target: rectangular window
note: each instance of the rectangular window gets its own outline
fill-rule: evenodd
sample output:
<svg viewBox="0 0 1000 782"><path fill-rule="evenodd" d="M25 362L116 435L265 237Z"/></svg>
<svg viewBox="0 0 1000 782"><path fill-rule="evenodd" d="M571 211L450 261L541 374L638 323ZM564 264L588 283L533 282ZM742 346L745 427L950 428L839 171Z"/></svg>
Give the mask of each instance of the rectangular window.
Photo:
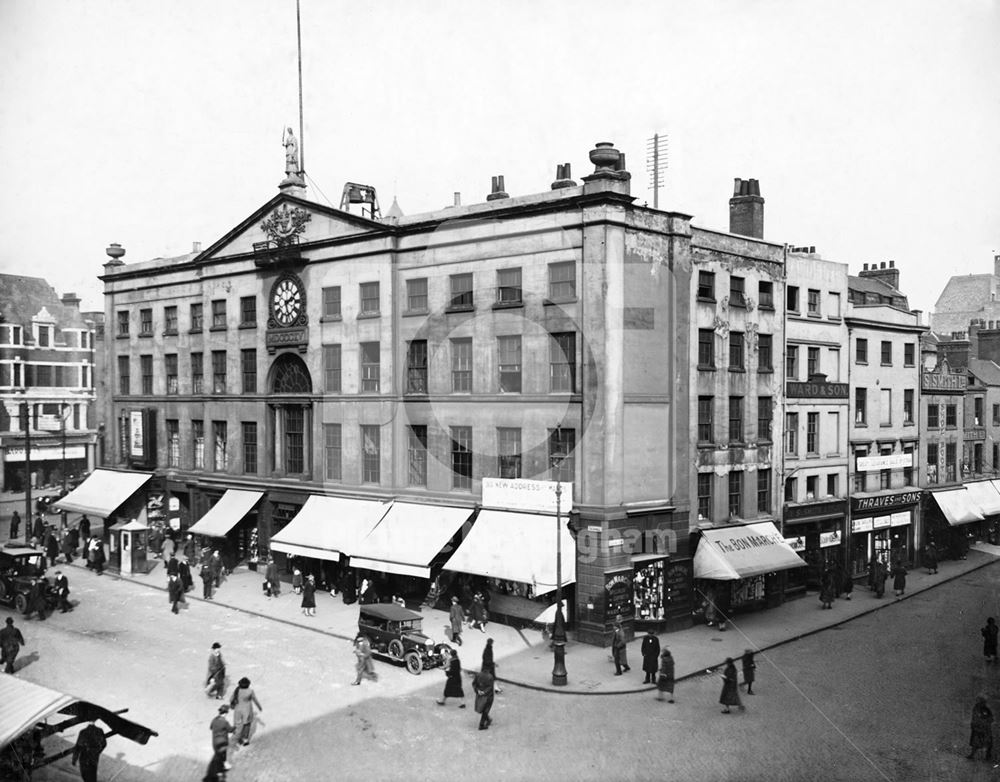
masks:
<svg viewBox="0 0 1000 782"><path fill-rule="evenodd" d="M167 466L175 468L180 467L180 451L179 428L179 421L175 419L166 419L167 446Z"/></svg>
<svg viewBox="0 0 1000 782"><path fill-rule="evenodd" d="M993 460L992 462L993 470L996 471L1000 468L1000 444L994 443L992 447L992 452Z"/></svg>
<svg viewBox="0 0 1000 782"><path fill-rule="evenodd" d="M473 276L470 272L463 274L450 275L450 282L451 294L450 298L449 309L460 310L470 310L474 308L473 291Z"/></svg>
<svg viewBox="0 0 1000 782"><path fill-rule="evenodd" d="M228 435L227 422L223 421L213 421L214 451L214 470L222 473L228 469Z"/></svg>
<svg viewBox="0 0 1000 782"><path fill-rule="evenodd" d="M708 301L715 301L715 276L714 272L700 270L698 274L698 283L697 298Z"/></svg>
<svg viewBox="0 0 1000 782"><path fill-rule="evenodd" d="M735 396L729 397L729 443L741 443L744 441L743 410L743 397Z"/></svg>
<svg viewBox="0 0 1000 782"><path fill-rule="evenodd" d="M745 279L741 277L730 276L730 306L746 307L745 286Z"/></svg>
<svg viewBox="0 0 1000 782"><path fill-rule="evenodd" d="M855 388L855 424L861 426L867 426L867 388Z"/></svg>
<svg viewBox="0 0 1000 782"><path fill-rule="evenodd" d="M819 451L819 412L807 412L806 451L808 455L818 455Z"/></svg>
<svg viewBox="0 0 1000 782"><path fill-rule="evenodd" d="M946 479L949 482L954 482L957 478L957 458L956 460L957 449L955 443L946 443L945 448L945 457Z"/></svg>
<svg viewBox="0 0 1000 782"><path fill-rule="evenodd" d="M840 382L840 348L829 348L830 360L825 373L829 382Z"/></svg>
<svg viewBox="0 0 1000 782"><path fill-rule="evenodd" d="M378 315L380 312L380 283L376 280L375 282L360 283L360 315Z"/></svg>
<svg viewBox="0 0 1000 782"><path fill-rule="evenodd" d="M323 356L324 388L327 393L341 393L342 387L341 382L341 360L342 356L340 343L332 345L326 345L322 346Z"/></svg>
<svg viewBox="0 0 1000 782"><path fill-rule="evenodd" d="M203 373L203 352L193 352L190 354L191 364L192 386L192 394L198 395L204 393Z"/></svg>
<svg viewBox="0 0 1000 782"><path fill-rule="evenodd" d="M151 395L153 392L153 355L141 355L140 360L141 386L141 393L145 395Z"/></svg>
<svg viewBox="0 0 1000 782"><path fill-rule="evenodd" d="M452 486L456 489L471 489L472 483L472 428L468 426L454 426L450 428L451 438Z"/></svg>
<svg viewBox="0 0 1000 782"><path fill-rule="evenodd" d="M361 392L378 393L380 389L380 342L366 342L360 344L361 378Z"/></svg>
<svg viewBox="0 0 1000 782"><path fill-rule="evenodd" d="M807 294L808 315L818 316L821 314L820 309L820 290L808 289Z"/></svg>
<svg viewBox="0 0 1000 782"><path fill-rule="evenodd" d="M798 493L797 494L798 479L795 477L790 477L785 480L784 493L785 502L793 502L797 501Z"/></svg>
<svg viewBox="0 0 1000 782"><path fill-rule="evenodd" d="M799 288L796 286L792 286L788 285L786 291L786 307L789 312L796 313L800 312L799 305Z"/></svg>
<svg viewBox="0 0 1000 782"><path fill-rule="evenodd" d="M427 468L428 438L426 425L413 425L408 428L408 486L427 486Z"/></svg>
<svg viewBox="0 0 1000 782"><path fill-rule="evenodd" d="M191 324L190 328L191 332L201 332L203 329L203 303L194 303L190 305L190 316Z"/></svg>
<svg viewBox="0 0 1000 782"><path fill-rule="evenodd" d="M712 500L712 485L713 473L698 473L698 508L699 518L703 520L711 520Z"/></svg>
<svg viewBox="0 0 1000 782"><path fill-rule="evenodd" d="M742 518L743 512L742 498L743 490L743 471L731 471L728 475L728 486L729 514L730 518Z"/></svg>
<svg viewBox="0 0 1000 782"><path fill-rule="evenodd" d="M983 412L984 408L984 401L982 397L973 397L974 409L974 426L984 426L984 416Z"/></svg>
<svg viewBox="0 0 1000 782"><path fill-rule="evenodd" d="M709 369L714 368L714 331L711 329L699 329L698 334L698 367L701 369Z"/></svg>
<svg viewBox="0 0 1000 782"><path fill-rule="evenodd" d="M785 431L786 449L786 453L796 455L798 454L798 413L786 413L786 426Z"/></svg>
<svg viewBox="0 0 1000 782"><path fill-rule="evenodd" d="M245 296L240 298L240 316L241 320L240 325L244 327L251 327L257 325L257 308L255 296Z"/></svg>
<svg viewBox="0 0 1000 782"><path fill-rule="evenodd" d="M939 475L939 446L935 443L929 443L927 446L927 462L928 482L932 484L938 483Z"/></svg>
<svg viewBox="0 0 1000 782"><path fill-rule="evenodd" d="M555 333L551 335L550 344L550 391L555 392L576 392L575 383L576 368L575 364L576 352L576 333L568 333Z"/></svg>
<svg viewBox="0 0 1000 782"><path fill-rule="evenodd" d="M699 443L709 443L714 442L714 423L713 419L714 403L714 397L704 397L700 396L698 399L698 422L697 437Z"/></svg>
<svg viewBox="0 0 1000 782"><path fill-rule="evenodd" d="M128 311L117 311L117 336L129 336L130 315Z"/></svg>
<svg viewBox="0 0 1000 782"><path fill-rule="evenodd" d="M827 475L827 496L834 497L838 496L838 475L834 473Z"/></svg>
<svg viewBox="0 0 1000 782"><path fill-rule="evenodd" d="M939 429L940 427L939 413L940 407L936 404L929 404L927 408L927 424L929 429Z"/></svg>
<svg viewBox="0 0 1000 782"><path fill-rule="evenodd" d="M226 351L212 351L213 385L213 393L218 394L224 394L227 390L227 382Z"/></svg>
<svg viewBox="0 0 1000 782"><path fill-rule="evenodd" d="M140 310L140 336L152 336L153 332L153 312L151 308L145 308Z"/></svg>
<svg viewBox="0 0 1000 782"><path fill-rule="evenodd" d="M361 425L362 449L362 483L380 483L380 427L376 425Z"/></svg>
<svg viewBox="0 0 1000 782"><path fill-rule="evenodd" d="M551 480L566 482L574 482L575 474L575 451L576 433L574 429L560 428L549 430L549 465Z"/></svg>
<svg viewBox="0 0 1000 782"><path fill-rule="evenodd" d="M904 366L910 367L915 366L915 343L904 343Z"/></svg>
<svg viewBox="0 0 1000 782"><path fill-rule="evenodd" d="M741 370L745 369L744 354L744 332L731 331L729 337L729 370Z"/></svg>
<svg viewBox="0 0 1000 782"><path fill-rule="evenodd" d="M178 354L164 354L165 364L166 392L169 395L175 395L179 393L178 369Z"/></svg>
<svg viewBox="0 0 1000 782"><path fill-rule="evenodd" d="M834 320L839 320L841 317L841 294L838 292L829 292L829 299L830 307L827 318Z"/></svg>
<svg viewBox="0 0 1000 782"><path fill-rule="evenodd" d="M770 442L772 439L773 423L773 398L768 396L758 397L758 440L762 442Z"/></svg>
<svg viewBox="0 0 1000 782"><path fill-rule="evenodd" d="M881 341L881 365L886 366L892 366L892 345L891 341Z"/></svg>
<svg viewBox="0 0 1000 782"><path fill-rule="evenodd" d="M854 474L854 491L861 492L866 491L866 473L859 470L856 470ZM857 460L866 456L867 456L867 449L863 447L855 449L855 467L857 464Z"/></svg>
<svg viewBox="0 0 1000 782"><path fill-rule="evenodd" d="M904 389L903 396L903 424L914 424L914 389Z"/></svg>
<svg viewBox="0 0 1000 782"><path fill-rule="evenodd" d="M857 364L867 364L868 360L868 339L858 338L857 337L855 345L855 359Z"/></svg>
<svg viewBox="0 0 1000 782"><path fill-rule="evenodd" d="M121 395L130 395L130 360L129 356L117 356L118 378L118 390Z"/></svg>
<svg viewBox="0 0 1000 782"><path fill-rule="evenodd" d="M329 319L339 319L341 316L341 286L331 286L322 288L322 317Z"/></svg>
<svg viewBox="0 0 1000 782"><path fill-rule="evenodd" d="M945 424L946 428L957 428L957 406L954 404L949 404L945 406Z"/></svg>
<svg viewBox="0 0 1000 782"><path fill-rule="evenodd" d="M164 310L164 325L166 334L177 334L178 330L178 310L177 306L167 306Z"/></svg>
<svg viewBox="0 0 1000 782"><path fill-rule="evenodd" d="M427 278L419 278L406 280L407 296L407 312L426 312L428 309L428 283Z"/></svg>
<svg viewBox="0 0 1000 782"><path fill-rule="evenodd" d="M807 348L807 380L820 372L820 348L811 346Z"/></svg>
<svg viewBox="0 0 1000 782"><path fill-rule="evenodd" d="M521 428L498 428L498 477L503 478L518 479L522 477L521 470Z"/></svg>
<svg viewBox="0 0 1000 782"><path fill-rule="evenodd" d="M771 469L759 469L757 472L757 509L758 513L769 514L771 509Z"/></svg>
<svg viewBox="0 0 1000 782"><path fill-rule="evenodd" d="M245 474L256 474L258 470L257 461L257 422L242 422L243 471Z"/></svg>
<svg viewBox="0 0 1000 782"><path fill-rule="evenodd" d="M407 356L407 366L406 393L413 394L427 394L428 366L428 349L426 340L413 340L408 343Z"/></svg>
<svg viewBox="0 0 1000 782"><path fill-rule="evenodd" d="M892 422L892 394L891 389L880 389L880 426L891 426Z"/></svg>
<svg viewBox="0 0 1000 782"><path fill-rule="evenodd" d="M773 372L773 335L769 334L760 334L758 337L758 372Z"/></svg>
<svg viewBox="0 0 1000 782"><path fill-rule="evenodd" d="M576 299L575 261L548 264L549 280L549 300L554 301L568 301Z"/></svg>
<svg viewBox="0 0 1000 782"><path fill-rule="evenodd" d="M905 454L909 455L911 466L903 468L903 482L905 486L910 486L914 485L913 479L914 449L914 445L904 445L903 450Z"/></svg>
<svg viewBox="0 0 1000 782"><path fill-rule="evenodd" d="M774 297L773 282L769 281L759 281L758 285L759 307L761 309L774 311Z"/></svg>
<svg viewBox="0 0 1000 782"><path fill-rule="evenodd" d="M798 346L792 345L786 346L786 380L791 381L798 381Z"/></svg>
<svg viewBox="0 0 1000 782"><path fill-rule="evenodd" d="M47 326L38 326L37 330L38 346L43 347L48 347L51 343L51 336L53 329ZM151 320L150 322L150 328L151 326Z"/></svg>
<svg viewBox="0 0 1000 782"><path fill-rule="evenodd" d="M305 472L305 412L303 408L295 406L286 406L284 410L284 439L286 462L286 472L294 474L300 474Z"/></svg>
<svg viewBox="0 0 1000 782"><path fill-rule="evenodd" d="M994 426L1000 426L1000 404L992 404L992 422Z"/></svg>
<svg viewBox="0 0 1000 782"><path fill-rule="evenodd" d="M192 427L193 451L193 463L194 469L205 469L205 444L204 421L200 420L192 420Z"/></svg>
<svg viewBox="0 0 1000 782"><path fill-rule="evenodd" d="M472 389L472 338L457 338L451 340L452 376L452 391L456 393L470 393Z"/></svg>
<svg viewBox="0 0 1000 782"><path fill-rule="evenodd" d="M830 440L830 447L827 452L827 455L835 455L839 456L841 451L840 447L842 442L841 438L840 423L840 411L833 411L828 413L829 427L828 431Z"/></svg>
<svg viewBox="0 0 1000 782"><path fill-rule="evenodd" d="M499 387L500 392L521 393L521 336L516 336L497 337L498 349Z"/></svg>
<svg viewBox="0 0 1000 782"><path fill-rule="evenodd" d="M509 269L502 269L497 271L497 298L496 300L498 304L518 304L522 303L522 296L521 267Z"/></svg>
<svg viewBox="0 0 1000 782"><path fill-rule="evenodd" d="M214 300L211 302L212 314L212 330L218 330L225 329L227 325L226 320L226 300Z"/></svg>
<svg viewBox="0 0 1000 782"><path fill-rule="evenodd" d="M257 380L256 349L251 348L241 350L241 360L242 392L245 394L253 394L257 392Z"/></svg>
<svg viewBox="0 0 1000 782"><path fill-rule="evenodd" d="M324 424L324 452L325 460L324 475L326 480L342 481L342 424Z"/></svg>
<svg viewBox="0 0 1000 782"><path fill-rule="evenodd" d="M806 476L806 500L813 500L817 498L818 484L818 476Z"/></svg>

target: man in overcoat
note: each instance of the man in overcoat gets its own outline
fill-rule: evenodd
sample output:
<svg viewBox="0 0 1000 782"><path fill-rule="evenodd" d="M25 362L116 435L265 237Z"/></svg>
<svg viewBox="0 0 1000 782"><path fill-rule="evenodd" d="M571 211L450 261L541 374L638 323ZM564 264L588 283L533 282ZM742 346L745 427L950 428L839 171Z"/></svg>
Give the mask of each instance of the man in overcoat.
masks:
<svg viewBox="0 0 1000 782"><path fill-rule="evenodd" d="M59 607L63 613L73 610L73 606L69 603L68 596L70 592L68 583L68 579L62 572L57 570L55 573L55 579L54 584L59 600Z"/></svg>
<svg viewBox="0 0 1000 782"><path fill-rule="evenodd" d="M7 617L5 621L5 627L0 630L0 663L5 663L5 673L11 674L15 673L14 662L20 650L20 647L24 645L25 641L19 629L14 626L14 621L11 617Z"/></svg>
<svg viewBox="0 0 1000 782"><path fill-rule="evenodd" d="M457 597L452 597L452 603L449 611L449 615L452 637L452 641L461 647L462 643L462 632L465 615Z"/></svg>
<svg viewBox="0 0 1000 782"><path fill-rule="evenodd" d="M97 782L97 774L100 757L107 744L103 731L93 721L80 732L72 754L72 764L75 765L79 759L81 775L84 782Z"/></svg>
<svg viewBox="0 0 1000 782"><path fill-rule="evenodd" d="M644 683L654 683L658 668L660 652L660 642L651 627L643 638L640 651L643 659L643 670L645 674Z"/></svg>

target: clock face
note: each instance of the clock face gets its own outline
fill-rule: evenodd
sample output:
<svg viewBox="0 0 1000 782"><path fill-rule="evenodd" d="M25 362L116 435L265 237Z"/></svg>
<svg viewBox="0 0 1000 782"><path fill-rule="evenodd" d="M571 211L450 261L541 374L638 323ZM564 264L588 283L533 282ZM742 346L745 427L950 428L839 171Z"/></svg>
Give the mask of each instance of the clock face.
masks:
<svg viewBox="0 0 1000 782"><path fill-rule="evenodd" d="M284 327L294 324L301 314L303 297L300 287L296 281L287 278L278 282L272 293L272 307L275 321Z"/></svg>

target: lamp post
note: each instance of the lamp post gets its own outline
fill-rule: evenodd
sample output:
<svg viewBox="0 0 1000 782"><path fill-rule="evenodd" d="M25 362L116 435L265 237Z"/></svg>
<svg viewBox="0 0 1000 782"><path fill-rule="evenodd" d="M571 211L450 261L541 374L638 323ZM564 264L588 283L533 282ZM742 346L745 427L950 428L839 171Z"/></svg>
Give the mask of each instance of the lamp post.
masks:
<svg viewBox="0 0 1000 782"><path fill-rule="evenodd" d="M61 414L61 435L62 457L61 471L62 475L62 488L61 497L65 497L67 490L66 457L66 435L67 417L71 410L69 403L63 403ZM61 524L61 529L65 529L67 525L67 511L63 509L60 510Z"/></svg>
<svg viewBox="0 0 1000 782"><path fill-rule="evenodd" d="M566 686L568 682L565 664L565 647L567 639L562 603L561 530L561 496L562 492L560 471L562 462L561 454L554 462L556 470L556 573L556 611L551 641L554 655L552 682L554 686ZM562 448L561 435L561 428L557 427L555 432L557 448Z"/></svg>
<svg viewBox="0 0 1000 782"><path fill-rule="evenodd" d="M20 411L23 423L25 436L25 530L25 542L27 543L31 538L30 532L33 518L32 509L31 464L31 422L30 417L31 409L27 401L20 404Z"/></svg>

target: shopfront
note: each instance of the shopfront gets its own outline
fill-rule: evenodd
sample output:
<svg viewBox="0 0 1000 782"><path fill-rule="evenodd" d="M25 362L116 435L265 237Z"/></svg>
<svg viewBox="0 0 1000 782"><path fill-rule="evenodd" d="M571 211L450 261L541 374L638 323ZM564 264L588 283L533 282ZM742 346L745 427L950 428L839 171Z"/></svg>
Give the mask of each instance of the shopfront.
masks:
<svg viewBox="0 0 1000 782"><path fill-rule="evenodd" d="M888 564L898 561L910 564L914 562L915 546L914 533L916 517L920 499L920 491L906 491L851 498L851 568L855 577L867 575L870 564L876 559Z"/></svg>
<svg viewBox="0 0 1000 782"><path fill-rule="evenodd" d="M145 503L145 496L138 493L152 478L152 473L96 469L87 478L84 482L54 505L55 510L77 512L89 516L92 531L104 525L106 531L112 524L104 523L123 506L127 506L128 513L123 514L131 518L139 515Z"/></svg>
<svg viewBox="0 0 1000 782"><path fill-rule="evenodd" d="M255 509L263 496L263 492L229 489L222 494L199 520L189 528L188 533L194 535L202 549L219 550L225 567L231 571L241 562L250 560L252 550L258 527L258 517Z"/></svg>
<svg viewBox="0 0 1000 782"><path fill-rule="evenodd" d="M973 496L964 486L953 489L929 492L929 499L925 506L925 542L934 541L939 557L958 559L966 556L972 535L970 531L983 523L985 518L978 505L974 501Z"/></svg>
<svg viewBox="0 0 1000 782"><path fill-rule="evenodd" d="M784 533L786 541L801 557L806 567L789 573L788 584L789 592L798 584L814 589L819 588L823 571L829 568L839 573L846 561L845 538L847 503L845 499L796 504L787 502L784 507Z"/></svg>
<svg viewBox="0 0 1000 782"><path fill-rule="evenodd" d="M998 488L1000 481L992 480L983 480L964 484L966 490L969 494L972 502L977 508L984 518L982 522L973 522L967 525L967 530L970 536L975 540L996 544L1000 538L1000 492Z"/></svg>

